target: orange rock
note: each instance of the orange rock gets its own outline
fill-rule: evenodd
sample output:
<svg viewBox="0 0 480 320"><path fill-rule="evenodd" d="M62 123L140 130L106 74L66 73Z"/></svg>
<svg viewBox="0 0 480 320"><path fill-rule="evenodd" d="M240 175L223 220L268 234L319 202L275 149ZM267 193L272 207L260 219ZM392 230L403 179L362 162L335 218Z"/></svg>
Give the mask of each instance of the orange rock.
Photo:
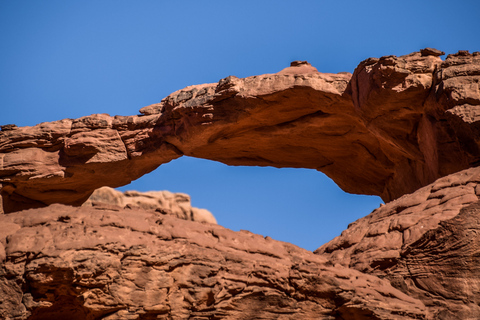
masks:
<svg viewBox="0 0 480 320"><path fill-rule="evenodd" d="M214 84L191 86L173 93L160 102L141 109L142 116L114 117L102 114L18 128L12 125L0 126L0 204L7 215L0 215L0 317L7 319L185 319L237 318L288 319L480 319L480 279L478 267L480 172L479 128L480 112L480 53L459 52L442 60L440 50L428 48L402 57L369 58L361 63L353 73L323 74L302 60L277 73L245 78L230 76ZM348 192L380 195L390 202L352 224L339 236L312 253L297 247L247 232L235 232L213 224L176 219L173 215L184 217L194 214L163 194L167 208L154 206L143 194L135 194L136 200L114 199L127 209L90 200L94 207L73 207L53 203L80 205L100 186L121 186L182 155L211 159L229 164L313 168L326 173Z"/></svg>
<svg viewBox="0 0 480 320"><path fill-rule="evenodd" d="M390 56L362 61L353 74L322 74L306 62L298 62L276 74L269 74L241 79L231 76L212 84L191 86L171 94L159 103L141 109L143 116L113 117L106 115L93 115L74 120L64 120L0 132L0 181L5 212L57 203L81 205L95 189L105 185L113 187L124 185L163 164L183 155L210 159L233 165L247 165L312 168L325 172L346 192L378 195L388 202L434 181L438 178L474 165L479 161L477 118L480 110L479 81L480 55L461 52L442 61L431 48L425 51L400 57Z"/></svg>
<svg viewBox="0 0 480 320"><path fill-rule="evenodd" d="M122 192L108 187L103 187L94 191L87 201L82 206L86 206L116 208L140 209L157 212L163 214L169 214L181 219L201 222L218 223L212 213L205 209L196 208L191 206L190 196L182 193L174 193L167 191L151 191L147 192L129 191Z"/></svg>
<svg viewBox="0 0 480 320"><path fill-rule="evenodd" d="M410 296L421 300L428 308L435 319L474 319L480 317L479 298L480 278L478 253L480 240L479 200L480 168L476 167L459 172L440 179L429 185L378 208L369 215L354 222L338 237L314 251L332 262L389 280L393 286Z"/></svg>
<svg viewBox="0 0 480 320"><path fill-rule="evenodd" d="M431 50L399 57L392 56L364 60L352 74L322 74L305 62L298 62L278 73L240 79L233 76L222 79L219 83L193 86L177 91L156 104L142 109L143 116L113 117L106 115L93 115L74 120L65 120L0 132L0 180L5 211L9 212L23 208L44 206L56 202L79 205L97 188L106 185L113 187L123 185L182 155L211 159L232 165L247 165L313 168L325 173L347 192L380 195L386 202L413 191L443 176L475 165L480 159L476 124L480 102L478 86L480 55L464 53L448 56L444 62Z"/></svg>
<svg viewBox="0 0 480 320"><path fill-rule="evenodd" d="M335 319L423 319L428 312L420 300L409 297L383 280L339 265L335 266L322 257L292 245L245 231L235 232L214 224L204 224L141 210L78 208L61 205L52 205L47 208L33 209L0 216L0 318L5 319L188 319Z"/></svg>

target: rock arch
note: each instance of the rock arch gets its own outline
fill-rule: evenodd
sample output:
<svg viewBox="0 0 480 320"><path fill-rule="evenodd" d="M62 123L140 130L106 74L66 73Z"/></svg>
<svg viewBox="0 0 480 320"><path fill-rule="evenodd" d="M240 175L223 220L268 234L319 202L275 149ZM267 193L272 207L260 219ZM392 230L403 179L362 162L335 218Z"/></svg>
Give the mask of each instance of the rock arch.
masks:
<svg viewBox="0 0 480 320"><path fill-rule="evenodd" d="M159 103L140 109L142 115L122 117L97 114L73 120L68 119L26 127L4 126L0 134L0 180L4 211L8 212L57 203L79 205L98 187L107 185L113 187L124 185L163 164L184 155L219 161L231 165L246 165L311 168L324 172L346 192L377 195L388 201L415 190L443 176L476 165L479 160L477 112L480 108L479 77L480 55L461 51L441 61L437 50L423 50L406 56L373 58L362 61L353 73L323 74L307 63L295 63L278 73L244 78L230 76L216 83L191 86L173 93Z"/></svg>

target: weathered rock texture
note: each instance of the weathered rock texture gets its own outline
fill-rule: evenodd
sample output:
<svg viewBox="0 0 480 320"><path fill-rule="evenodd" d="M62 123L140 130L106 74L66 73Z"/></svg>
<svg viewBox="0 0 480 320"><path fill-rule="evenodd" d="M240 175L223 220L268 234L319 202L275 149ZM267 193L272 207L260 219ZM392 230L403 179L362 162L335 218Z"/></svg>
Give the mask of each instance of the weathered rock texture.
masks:
<svg viewBox="0 0 480 320"><path fill-rule="evenodd" d="M82 206L106 207L105 206L112 208L111 206L131 209L136 208L175 216L181 219L201 222L218 223L211 212L205 209L196 208L191 206L190 198L187 194L181 193L174 193L167 191L152 191L148 192L128 191L123 192L107 187L103 187L94 191L87 201Z"/></svg>
<svg viewBox="0 0 480 320"><path fill-rule="evenodd" d="M409 195L406 195L375 210L368 216L353 223L340 236L318 249L315 254L291 245L244 231L234 232L217 225L183 220L154 211L101 207L52 205L42 209L32 209L0 216L0 317L7 319L178 319L424 319L480 319L480 200L480 168L472 168L443 178Z"/></svg>
<svg viewBox="0 0 480 320"><path fill-rule="evenodd" d="M442 178L410 195L406 195L377 209L367 216L353 223L338 237L316 250L316 253L331 261L390 281L392 285L410 296L422 300L434 316L434 319L480 319L480 172L480 168L473 168Z"/></svg>
<svg viewBox="0 0 480 320"><path fill-rule="evenodd" d="M228 77L216 83L191 86L173 93L157 104L143 108L141 116L113 117L103 114L93 115L74 120L69 119L27 127L6 126L0 133L0 179L4 210L10 212L24 208L40 207L57 202L75 205L83 203L95 189L105 185L115 187L126 184L162 164L184 155L210 159L233 165L248 165L313 168L325 173L347 192L380 195L386 202L433 182L438 178L476 165L480 161L478 123L480 108L480 54L461 51L442 61L437 50L426 49L403 57L391 56L367 59L358 66L354 73L323 74L304 62L296 62L278 73L244 78Z"/></svg>
<svg viewBox="0 0 480 320"><path fill-rule="evenodd" d="M7 319L140 319L419 319L480 319L480 170L479 165L480 54L462 51L441 61L442 52L428 48L409 55L365 60L352 74L322 74L306 62L297 61L279 73L245 78L227 77L218 83L194 86L175 92L157 104L142 108L142 116L120 117L94 115L74 120L63 120L31 127L3 126L0 135L0 187L5 215L0 215L0 317ZM314 168L329 174L345 191L380 195L391 202L350 225L343 234L312 253L288 244L245 232L233 232L218 225L178 219L160 207L150 207L151 198L138 195L118 201L121 206L101 205L93 196L91 206L75 207L56 204L81 205L97 187L122 185L184 154L232 164ZM192 211L181 209L177 215L192 218Z"/></svg>
<svg viewBox="0 0 480 320"><path fill-rule="evenodd" d="M0 305L0 318L5 319L69 319L73 320L88 319L350 319L424 319L428 311L420 300L412 298L391 286L388 281L351 269L330 263L324 258L290 244L273 240L246 231L234 232L217 225L182 220L171 216L139 210L114 210L52 205L47 208L28 210L0 216L0 295L3 299Z"/></svg>

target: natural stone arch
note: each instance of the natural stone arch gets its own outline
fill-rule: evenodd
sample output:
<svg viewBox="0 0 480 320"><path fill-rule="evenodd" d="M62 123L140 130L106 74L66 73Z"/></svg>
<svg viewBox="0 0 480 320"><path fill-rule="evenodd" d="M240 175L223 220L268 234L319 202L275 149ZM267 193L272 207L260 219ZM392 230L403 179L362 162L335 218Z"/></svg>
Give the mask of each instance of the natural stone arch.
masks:
<svg viewBox="0 0 480 320"><path fill-rule="evenodd" d="M142 116L112 117L105 115L93 115L74 120L69 119L22 128L6 127L0 134L0 184L5 212L60 203L79 205L98 187L106 185L114 187L124 185L163 164L184 155L219 161L231 165L249 165L311 168L324 172L346 192L377 195L388 201L415 190L440 177L476 164L480 154L477 142L475 113L469 113L480 101L477 90L465 90L464 81L476 81L475 68L480 62L479 55L462 52L449 56L444 63L437 55L427 50L398 58L393 56L366 60L359 65L352 76L348 73L322 74L308 64L298 63L277 73L240 79L232 76L213 84L191 86L173 93L159 103L141 109Z"/></svg>

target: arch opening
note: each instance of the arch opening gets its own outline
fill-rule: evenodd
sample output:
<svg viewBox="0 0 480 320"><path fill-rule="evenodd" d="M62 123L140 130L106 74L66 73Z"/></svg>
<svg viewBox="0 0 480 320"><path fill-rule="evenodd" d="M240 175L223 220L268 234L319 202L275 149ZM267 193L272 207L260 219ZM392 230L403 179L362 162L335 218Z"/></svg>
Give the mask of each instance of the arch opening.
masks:
<svg viewBox="0 0 480 320"><path fill-rule="evenodd" d="M212 212L220 225L235 231L246 230L279 240L289 242L312 251L340 234L352 222L368 214L383 202L380 197L350 194L343 191L329 178L321 172L311 169L283 168L244 166L230 166L214 161L183 156L160 167L125 186L117 189L121 191L134 190L140 191L165 190L184 193L190 195L193 206L206 209Z"/></svg>

